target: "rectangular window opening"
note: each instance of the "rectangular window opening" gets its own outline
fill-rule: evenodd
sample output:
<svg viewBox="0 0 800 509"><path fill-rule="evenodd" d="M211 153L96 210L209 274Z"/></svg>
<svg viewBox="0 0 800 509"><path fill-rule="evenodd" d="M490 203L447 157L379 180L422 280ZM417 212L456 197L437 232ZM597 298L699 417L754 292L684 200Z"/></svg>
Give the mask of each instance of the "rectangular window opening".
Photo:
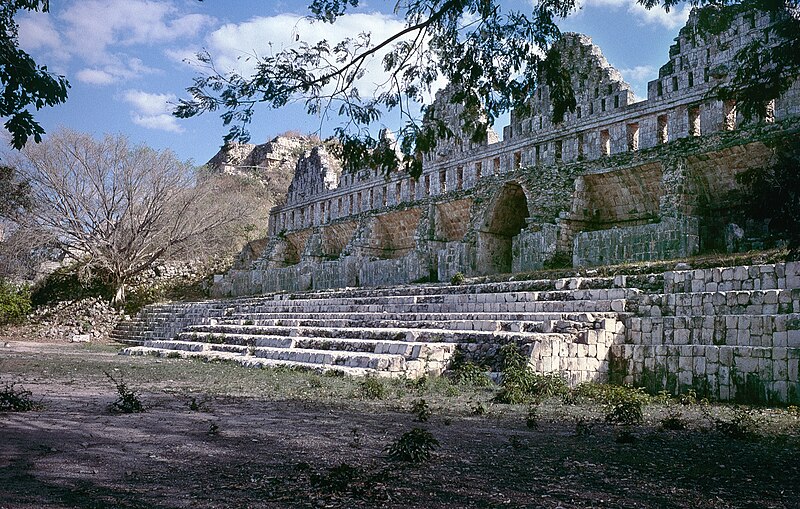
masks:
<svg viewBox="0 0 800 509"><path fill-rule="evenodd" d="M556 140L555 143L555 161L558 163L562 162L563 148L563 140Z"/></svg>
<svg viewBox="0 0 800 509"><path fill-rule="evenodd" d="M690 71L688 74L688 87L693 87L694 85L694 77L693 72Z"/></svg>
<svg viewBox="0 0 800 509"><path fill-rule="evenodd" d="M723 124L722 128L726 131L733 131L736 127L736 118L737 114L736 107L736 100L725 100L723 103Z"/></svg>
<svg viewBox="0 0 800 509"><path fill-rule="evenodd" d="M521 153L522 152L518 151L513 153L513 168L518 170L521 166Z"/></svg>
<svg viewBox="0 0 800 509"><path fill-rule="evenodd" d="M476 162L475 165L475 179L477 180L481 178L482 174L482 162Z"/></svg>
<svg viewBox="0 0 800 509"><path fill-rule="evenodd" d="M606 111L606 100L605 98L601 100L601 111Z"/></svg>
<svg viewBox="0 0 800 509"><path fill-rule="evenodd" d="M447 187L446 170L441 170L439 173L439 181L440 193L444 193L447 191Z"/></svg>
<svg viewBox="0 0 800 509"><path fill-rule="evenodd" d="M615 95L614 98L614 108L619 108L620 103L619 96L620 95Z"/></svg>
<svg viewBox="0 0 800 509"><path fill-rule="evenodd" d="M662 96L663 94L663 85L661 81L658 81L657 84L657 96Z"/></svg>
<svg viewBox="0 0 800 509"><path fill-rule="evenodd" d="M382 199L382 206L384 207L388 206L388 186L384 186L383 188Z"/></svg>
<svg viewBox="0 0 800 509"><path fill-rule="evenodd" d="M536 145L535 148L535 164L540 164L541 156L541 150L540 145Z"/></svg>
<svg viewBox="0 0 800 509"><path fill-rule="evenodd" d="M414 200L416 199L417 193L416 186L417 182L414 178L410 178L408 186L409 186L409 199L413 201Z"/></svg>
<svg viewBox="0 0 800 509"><path fill-rule="evenodd" d="M688 113L689 133L690 136L701 136L700 111L700 106L693 106L688 109Z"/></svg>
<svg viewBox="0 0 800 509"><path fill-rule="evenodd" d="M396 203L400 203L402 201L402 197L401 193L402 189L402 184L401 182L397 182L395 188L395 193Z"/></svg>
<svg viewBox="0 0 800 509"><path fill-rule="evenodd" d="M493 160L493 171L495 175L500 173L500 158L498 157Z"/></svg>
<svg viewBox="0 0 800 509"><path fill-rule="evenodd" d="M463 189L463 167L459 166L457 169L456 174L456 189L460 191L461 190Z"/></svg>
<svg viewBox="0 0 800 509"><path fill-rule="evenodd" d="M678 78L677 76L673 76L672 79L672 90L673 92L678 90Z"/></svg>
<svg viewBox="0 0 800 509"><path fill-rule="evenodd" d="M582 111L580 106L577 106L576 111L576 115L578 119L580 119L582 115Z"/></svg>
<svg viewBox="0 0 800 509"><path fill-rule="evenodd" d="M430 197L431 191L430 175L425 175L424 179L424 183L425 195Z"/></svg>
<svg viewBox="0 0 800 509"><path fill-rule="evenodd" d="M627 125L627 145L629 151L637 151L639 148L639 123L632 123Z"/></svg>
<svg viewBox="0 0 800 509"><path fill-rule="evenodd" d="M606 156L610 155L611 151L610 137L610 133L608 129L600 130L600 141L601 155Z"/></svg>
<svg viewBox="0 0 800 509"><path fill-rule="evenodd" d="M579 160L583 160L584 156L584 136L582 133L577 135L577 148L578 158Z"/></svg>
<svg viewBox="0 0 800 509"><path fill-rule="evenodd" d="M657 135L659 144L664 144L668 142L668 117L665 113L657 117Z"/></svg>

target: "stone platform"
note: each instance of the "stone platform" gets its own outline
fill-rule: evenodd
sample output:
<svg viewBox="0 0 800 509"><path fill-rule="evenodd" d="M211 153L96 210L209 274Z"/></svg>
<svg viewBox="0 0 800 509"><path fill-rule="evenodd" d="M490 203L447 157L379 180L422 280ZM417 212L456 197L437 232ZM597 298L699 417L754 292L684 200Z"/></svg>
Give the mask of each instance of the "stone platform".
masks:
<svg viewBox="0 0 800 509"><path fill-rule="evenodd" d="M455 285L409 285L392 288L342 289L288 294L280 293L241 299L151 305L134 319L120 324L114 334L117 339L139 345L124 349L124 354L193 357L235 361L247 366L291 366L340 371L348 374L405 377L442 374L457 351L469 360L499 371L499 347L509 343L518 344L537 372L563 374L571 384L587 381L610 381L645 385L652 389L679 392L691 389L713 398L725 400L745 396L761 400L798 402L798 361L800 357L800 262L753 266L673 271L655 274Z"/></svg>

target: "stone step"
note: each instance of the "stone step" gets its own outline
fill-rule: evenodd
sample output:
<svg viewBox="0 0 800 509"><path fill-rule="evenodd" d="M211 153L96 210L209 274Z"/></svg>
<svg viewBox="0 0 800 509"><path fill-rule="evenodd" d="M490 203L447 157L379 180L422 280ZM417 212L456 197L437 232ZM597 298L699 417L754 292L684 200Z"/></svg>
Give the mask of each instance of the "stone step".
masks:
<svg viewBox="0 0 800 509"><path fill-rule="evenodd" d="M241 310L281 308L287 306L315 305L390 306L418 304L441 304L449 306L455 306L473 303L481 304L490 303L512 303L546 301L614 300L634 298L642 293L636 289L613 288L615 289L581 290L555 290L540 292L509 292L430 295L379 295L368 297L346 297L310 298L305 294L296 294L288 299L275 299L266 297L258 300L234 301L230 303Z"/></svg>
<svg viewBox="0 0 800 509"><path fill-rule="evenodd" d="M291 361L256 357L249 355L219 351L191 351L169 350L140 346L125 348L120 354L133 356L142 355L153 355L163 357L174 355L184 358L198 358L211 361L229 361L238 363L245 367L252 368L288 368L305 369L322 373L332 371L341 373L351 376L404 377L405 373L384 371L368 368L354 367L339 365L330 365L307 362Z"/></svg>
<svg viewBox="0 0 800 509"><path fill-rule="evenodd" d="M635 306L637 314L644 316L655 316L668 315L675 316L722 315L737 315L741 314L762 315L800 313L800 288L781 290L741 290L722 292L707 292L654 295L641 296Z"/></svg>
<svg viewBox="0 0 800 509"><path fill-rule="evenodd" d="M291 337L306 337L360 339L366 339L388 341L466 343L480 343L505 344L510 342L525 343L538 340L542 337L561 336L575 342L576 335L567 333L507 332L499 331L495 332L462 330L352 327L292 327L270 326L215 324L217 325L192 325L178 335L178 340L195 341L202 333L205 342L227 342L228 335L261 335Z"/></svg>
<svg viewBox="0 0 800 509"><path fill-rule="evenodd" d="M311 337L294 337L236 334L225 335L225 343L203 342L207 335L198 334L195 340L190 341L182 339L174 340L146 340L143 346L154 348L194 351L212 350L245 353L256 351L261 347L289 349L293 348L321 350L336 350L344 352L359 352L401 355L409 359L421 359L441 361L452 354L457 346L453 343L435 343L335 338Z"/></svg>

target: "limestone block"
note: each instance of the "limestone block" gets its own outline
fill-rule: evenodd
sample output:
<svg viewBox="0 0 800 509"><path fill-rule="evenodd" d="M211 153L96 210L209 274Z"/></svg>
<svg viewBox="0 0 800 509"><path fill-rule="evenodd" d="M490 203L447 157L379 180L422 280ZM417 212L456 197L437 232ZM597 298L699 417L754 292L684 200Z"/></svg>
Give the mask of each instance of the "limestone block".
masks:
<svg viewBox="0 0 800 509"><path fill-rule="evenodd" d="M787 330L787 346L790 348L800 348L800 330Z"/></svg>

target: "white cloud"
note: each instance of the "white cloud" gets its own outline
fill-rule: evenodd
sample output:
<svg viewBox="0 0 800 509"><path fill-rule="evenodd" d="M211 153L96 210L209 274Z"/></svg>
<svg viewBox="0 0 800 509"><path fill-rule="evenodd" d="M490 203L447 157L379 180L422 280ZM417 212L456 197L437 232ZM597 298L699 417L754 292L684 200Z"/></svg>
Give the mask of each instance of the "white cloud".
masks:
<svg viewBox="0 0 800 509"><path fill-rule="evenodd" d="M354 37L361 33L372 33L372 43L380 42L383 36L397 32L405 26L402 20L380 13L358 13L342 16L333 24L317 22L313 23L308 19L294 14L285 14L269 17L256 17L242 23L224 25L210 34L207 39L207 48L221 72L235 71L249 76L255 69L255 56L264 56L274 54L288 48L299 48L302 42L314 44L324 39L332 46L348 37ZM373 91L384 75L382 71L382 52L374 56L366 63L366 75L355 84L364 97ZM185 50L172 56L185 58L191 51Z"/></svg>
<svg viewBox="0 0 800 509"><path fill-rule="evenodd" d="M117 80L111 73L98 69L91 69L87 68L79 71L75 75L78 80L85 83L95 85L107 85L112 83Z"/></svg>
<svg viewBox="0 0 800 509"><path fill-rule="evenodd" d="M141 53L141 46L152 46L181 41L198 36L206 28L215 23L214 18L201 14L187 13L179 8L177 0L74 0L63 4L60 11L48 13L31 13L21 17L19 34L22 47L42 53L46 60L55 61L64 65L70 61L77 61L81 69L73 75L80 81L95 85L106 85L123 80L130 80L157 71L131 55Z"/></svg>
<svg viewBox="0 0 800 509"><path fill-rule="evenodd" d="M69 53L65 48L61 37L53 22L52 16L46 13L32 12L19 17L18 21L19 29L19 43L21 48L27 51L41 51L47 55L47 60L56 60L62 62L69 59Z"/></svg>
<svg viewBox="0 0 800 509"><path fill-rule="evenodd" d="M623 76L626 81L633 83L637 83L646 82L657 77L657 71L653 66L647 65L640 65L632 68L618 69L618 70Z"/></svg>
<svg viewBox="0 0 800 509"><path fill-rule="evenodd" d="M150 93L139 90L129 89L122 94L122 100L130 104L134 108L131 112L131 119L136 124L149 129L154 129L178 133L183 132L183 128L177 123L177 119L171 114L176 100L176 96L172 94L164 94Z"/></svg>
<svg viewBox="0 0 800 509"><path fill-rule="evenodd" d="M688 19L692 6L689 2L685 3L678 8L672 8L668 14L663 7L659 6L647 9L635 0L578 0L577 4L579 9L572 16L581 15L583 7L596 7L600 8L625 9L626 12L637 19L643 24L649 24L660 25L667 29L673 30L683 26Z"/></svg>
<svg viewBox="0 0 800 509"><path fill-rule="evenodd" d="M66 25L64 32L72 51L92 63L106 63L110 55L109 47L142 44L149 45L175 41L195 35L203 28L214 22L212 17L196 14L180 14L175 6L170 2L146 0L87 0L73 3L61 13L60 17Z"/></svg>
<svg viewBox="0 0 800 509"><path fill-rule="evenodd" d="M145 115L133 114L131 115L132 121L136 124L149 129L161 130L171 132L179 133L183 132L183 128L177 124L175 117L168 113L163 113L156 115Z"/></svg>
<svg viewBox="0 0 800 509"><path fill-rule="evenodd" d="M145 75L159 72L158 70L147 66L138 58L129 58L123 62L122 58L114 55L112 63L102 66L82 69L75 74L76 78L82 82L94 85L106 85L125 80L130 80Z"/></svg>

